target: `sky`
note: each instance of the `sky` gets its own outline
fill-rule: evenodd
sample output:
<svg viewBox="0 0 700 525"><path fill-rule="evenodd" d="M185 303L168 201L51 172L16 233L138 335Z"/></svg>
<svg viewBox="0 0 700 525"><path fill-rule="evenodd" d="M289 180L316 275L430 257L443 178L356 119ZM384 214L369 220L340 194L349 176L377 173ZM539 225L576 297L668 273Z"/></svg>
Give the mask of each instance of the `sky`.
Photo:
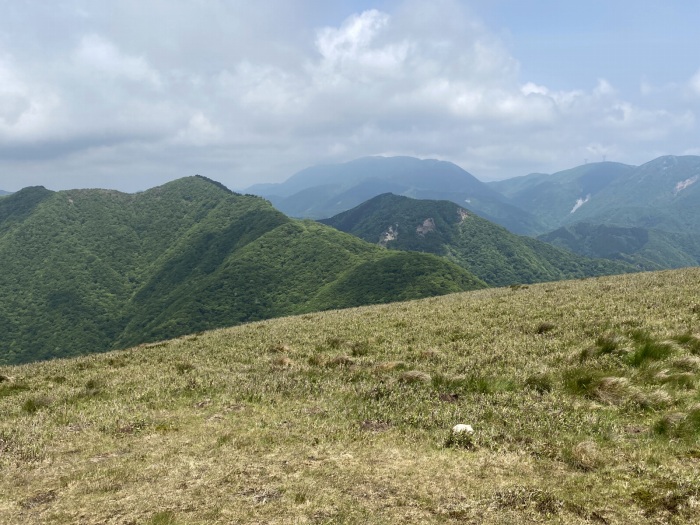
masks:
<svg viewBox="0 0 700 525"><path fill-rule="evenodd" d="M0 0L0 190L14 191L37 184L54 190L100 187L135 193L187 175L202 174L238 191L259 182L278 182L311 165L342 162L369 155L406 155L452 161L482 180L496 180L538 172L551 173L590 162L606 160L638 165L662 155L700 155L700 2L691 0L263 0Z"/></svg>

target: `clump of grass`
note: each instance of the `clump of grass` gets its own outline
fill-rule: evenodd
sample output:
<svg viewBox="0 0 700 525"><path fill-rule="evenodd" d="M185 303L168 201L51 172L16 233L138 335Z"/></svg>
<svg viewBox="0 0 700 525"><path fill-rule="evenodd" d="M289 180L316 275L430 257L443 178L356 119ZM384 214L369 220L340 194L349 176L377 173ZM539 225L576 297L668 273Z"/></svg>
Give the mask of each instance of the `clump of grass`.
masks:
<svg viewBox="0 0 700 525"><path fill-rule="evenodd" d="M330 337L326 339L326 346L332 349L338 349L342 346L343 342L343 340L338 337Z"/></svg>
<svg viewBox="0 0 700 525"><path fill-rule="evenodd" d="M370 350L370 346L369 342L365 341L357 341L350 344L351 351L351 355L354 357L360 357L368 355Z"/></svg>
<svg viewBox="0 0 700 525"><path fill-rule="evenodd" d="M632 401L634 402L642 408L647 409L657 409L667 407L673 403L673 398L668 392L662 389L657 389L648 393L644 393L640 391L636 391L631 397Z"/></svg>
<svg viewBox="0 0 700 525"><path fill-rule="evenodd" d="M456 448L470 450L475 450L476 445L473 433L464 431L465 432L455 432L452 428L442 444L446 448Z"/></svg>
<svg viewBox="0 0 700 525"><path fill-rule="evenodd" d="M175 364L175 368L178 374L183 375L195 369L195 367L192 363L186 362L180 362Z"/></svg>
<svg viewBox="0 0 700 525"><path fill-rule="evenodd" d="M135 434L140 432L147 428L149 424L146 420L142 418L138 418L128 423L118 423L115 430L117 434L128 435Z"/></svg>
<svg viewBox="0 0 700 525"><path fill-rule="evenodd" d="M570 448L565 455L568 463L575 468L584 471L592 471L599 467L603 462L601 453L596 443L590 440L586 440L578 443Z"/></svg>
<svg viewBox="0 0 700 525"><path fill-rule="evenodd" d="M25 391L29 390L30 388L26 383L10 380L11 381L6 381L0 384L0 398L7 397Z"/></svg>
<svg viewBox="0 0 700 525"><path fill-rule="evenodd" d="M659 419L653 427L654 432L660 435L667 436L671 436L676 434L678 429L687 415L682 412L670 412Z"/></svg>
<svg viewBox="0 0 700 525"><path fill-rule="evenodd" d="M81 393L81 396L86 397L93 397L99 395L102 391L102 386L99 380L92 378L87 381Z"/></svg>
<svg viewBox="0 0 700 525"><path fill-rule="evenodd" d="M669 373L666 371L662 371L654 376L654 380L672 387L690 390L694 388L697 380L696 374L691 372Z"/></svg>
<svg viewBox="0 0 700 525"><path fill-rule="evenodd" d="M629 379L625 377L604 377L594 382L593 389L589 393L590 396L602 402L610 404L619 404L628 398L633 392Z"/></svg>
<svg viewBox="0 0 700 525"><path fill-rule="evenodd" d="M50 406L52 400L46 396L37 396L26 399L22 405L22 411L23 411L29 414L33 414L42 409Z"/></svg>
<svg viewBox="0 0 700 525"><path fill-rule="evenodd" d="M550 322L541 322L536 328L535 333L539 335L545 334L552 331L556 328L556 325Z"/></svg>
<svg viewBox="0 0 700 525"><path fill-rule="evenodd" d="M406 368L407 364L403 361L389 361L380 363L375 366L375 370L381 372L385 372L395 370L402 370Z"/></svg>
<svg viewBox="0 0 700 525"><path fill-rule="evenodd" d="M631 494L636 504L643 508L645 517L649 518L653 517L662 518L664 523L675 522L674 516L693 519L695 512L693 501L697 498L697 489L694 487L684 487L681 483L672 482L665 482L660 486L640 488ZM684 518L683 522L687 522Z"/></svg>
<svg viewBox="0 0 700 525"><path fill-rule="evenodd" d="M598 354L602 355L616 353L621 347L623 343L623 339L618 335L614 333L607 333L600 336L596 339L596 347Z"/></svg>
<svg viewBox="0 0 700 525"><path fill-rule="evenodd" d="M544 372L534 374L530 375L525 381L526 388L533 390L541 394L547 393L552 391L554 387L554 382L551 374Z"/></svg>
<svg viewBox="0 0 700 525"><path fill-rule="evenodd" d="M20 504L21 507L27 509L31 509L35 507L49 503L56 499L57 495L55 490L51 490L47 491L43 491L35 494L31 497L21 501Z"/></svg>
<svg viewBox="0 0 700 525"><path fill-rule="evenodd" d="M280 343L277 344L272 346L269 350L270 353L289 353L291 349L288 345Z"/></svg>
<svg viewBox="0 0 700 525"><path fill-rule="evenodd" d="M690 351L695 355L700 355L700 335L687 332L686 333L678 335L672 338L676 342L686 348Z"/></svg>
<svg viewBox="0 0 700 525"><path fill-rule="evenodd" d="M595 397L595 389L598 383L603 376L601 372L584 367L568 369L563 375L563 381L565 390L574 395L580 395L591 398Z"/></svg>
<svg viewBox="0 0 700 525"><path fill-rule="evenodd" d="M468 377L463 380L464 389L472 392L476 392L482 394L493 394L501 392L511 392L516 390L519 386L516 382L505 377L483 376L474 376L472 377Z"/></svg>
<svg viewBox="0 0 700 525"><path fill-rule="evenodd" d="M665 415L654 425L653 430L660 435L672 438L683 438L695 440L700 434L700 404L695 404L686 412L673 412Z"/></svg>
<svg viewBox="0 0 700 525"><path fill-rule="evenodd" d="M463 376L454 376L442 373L437 373L432 375L431 383L434 389L441 392L452 392L465 391L469 390L468 385L468 380Z"/></svg>
<svg viewBox="0 0 700 525"><path fill-rule="evenodd" d="M404 372L399 376L399 380L404 383L410 384L417 383L427 383L431 381L431 375L423 371L415 370L414 370Z"/></svg>
<svg viewBox="0 0 700 525"><path fill-rule="evenodd" d="M677 369L688 372L696 372L700 371L700 357L693 355L689 356L684 356L675 360L671 364L671 366Z"/></svg>
<svg viewBox="0 0 700 525"><path fill-rule="evenodd" d="M327 358L322 354L314 354L309 357L307 361L309 365L316 367L323 366L327 363Z"/></svg>
<svg viewBox="0 0 700 525"><path fill-rule="evenodd" d="M517 510L521 511L532 507L538 512L545 515L554 515L559 513L564 507L564 502L548 491L540 489L534 489L522 486L516 486L494 492L489 508L502 511L507 510Z"/></svg>
<svg viewBox="0 0 700 525"><path fill-rule="evenodd" d="M590 346L583 349L579 354L579 362L582 364L592 358L596 357L598 354L598 350L595 346Z"/></svg>
<svg viewBox="0 0 700 525"><path fill-rule="evenodd" d="M422 359L432 361L438 361L444 359L444 354L438 350L434 348L430 348L421 352L418 356Z"/></svg>
<svg viewBox="0 0 700 525"><path fill-rule="evenodd" d="M288 356L280 355L272 359L272 365L276 368L290 368L295 364Z"/></svg>
<svg viewBox="0 0 700 525"><path fill-rule="evenodd" d="M174 512L170 510L156 512L149 520L149 525L177 525L176 516Z"/></svg>
<svg viewBox="0 0 700 525"><path fill-rule="evenodd" d="M629 361L630 365L637 367L649 361L656 361L665 359L669 357L678 350L677 345L674 341L657 341L647 334L643 332L633 332L632 337L635 342L635 350L629 354Z"/></svg>
<svg viewBox="0 0 700 525"><path fill-rule="evenodd" d="M339 355L332 358L326 362L326 366L331 367L347 367L355 364L355 360L351 357L346 355Z"/></svg>

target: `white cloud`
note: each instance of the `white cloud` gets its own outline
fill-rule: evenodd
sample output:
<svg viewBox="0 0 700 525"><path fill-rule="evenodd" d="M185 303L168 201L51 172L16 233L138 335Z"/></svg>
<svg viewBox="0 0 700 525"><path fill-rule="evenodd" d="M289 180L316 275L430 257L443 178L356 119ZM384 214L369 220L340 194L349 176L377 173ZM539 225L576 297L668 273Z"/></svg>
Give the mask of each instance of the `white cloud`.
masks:
<svg viewBox="0 0 700 525"><path fill-rule="evenodd" d="M123 0L118 3L67 0L56 21L24 5L24 17L0 20L0 171L27 172L29 164L8 162L18 141L28 146L26 156L51 158L51 172L79 170L82 158L92 173L112 173L118 163L121 172L134 173L134 184L143 184L145 171L187 176L190 169L239 188L260 179L279 180L308 165L385 153L431 156L454 161L483 179L568 168L594 156L629 162L649 160L652 150L667 153L693 151L700 72L675 84L644 79L631 95L614 78L600 73L584 85L571 82L556 86L537 78L522 78L517 48L510 49L505 41L457 0L397 0L387 10L371 9L353 13L348 2L281 1L179 2ZM38 159L35 172L43 172Z"/></svg>
<svg viewBox="0 0 700 525"><path fill-rule="evenodd" d="M75 53L76 60L80 67L85 67L113 79L121 79L158 89L163 88L161 78L157 71L150 67L144 58L140 56L129 56L120 52L116 45L99 35L91 34L83 37L78 48Z"/></svg>

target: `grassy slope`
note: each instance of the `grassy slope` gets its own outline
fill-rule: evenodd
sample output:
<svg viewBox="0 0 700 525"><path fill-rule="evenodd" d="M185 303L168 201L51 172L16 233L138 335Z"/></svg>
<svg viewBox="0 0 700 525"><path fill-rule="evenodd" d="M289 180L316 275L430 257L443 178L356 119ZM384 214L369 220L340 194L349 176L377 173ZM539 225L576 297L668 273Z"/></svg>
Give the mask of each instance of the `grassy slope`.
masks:
<svg viewBox="0 0 700 525"><path fill-rule="evenodd" d="M106 354L0 369L0 522L13 523L536 523L692 523L699 511L700 361L700 269L690 269L534 285L515 289L492 289L409 302L271 320ZM455 423L469 423L476 429L470 447L450 445L449 430Z"/></svg>

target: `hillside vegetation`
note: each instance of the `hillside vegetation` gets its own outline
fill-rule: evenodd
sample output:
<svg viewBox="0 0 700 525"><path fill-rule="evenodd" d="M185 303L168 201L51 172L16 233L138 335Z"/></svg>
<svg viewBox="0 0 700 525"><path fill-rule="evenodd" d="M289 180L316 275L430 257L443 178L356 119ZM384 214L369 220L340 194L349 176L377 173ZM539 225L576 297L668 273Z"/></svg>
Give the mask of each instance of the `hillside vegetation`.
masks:
<svg viewBox="0 0 700 525"><path fill-rule="evenodd" d="M659 230L636 227L623 227L580 222L572 225L563 227L539 237L539 239L589 257L599 257L624 261L647 270L655 270L667 268L679 268L700 265L700 233L663 232Z"/></svg>
<svg viewBox="0 0 700 525"><path fill-rule="evenodd" d="M135 195L103 190L77 190L53 192L41 187L26 188L0 201L0 363L8 364L108 350L234 324L304 312L423 297L484 287L484 283L453 263L430 255L390 253L356 238L310 221L291 220L259 197L234 194L219 184L202 177L189 177Z"/></svg>
<svg viewBox="0 0 700 525"><path fill-rule="evenodd" d="M134 523L159 524L262 523L542 523L575 524L696 523L700 510L700 269L687 269L476 291L409 302L311 314L253 323L104 354L0 368L0 523ZM457 423L473 425L474 434L452 437L450 430Z"/></svg>
<svg viewBox="0 0 700 525"><path fill-rule="evenodd" d="M490 285L504 286L637 271L636 267L619 262L582 257L538 240L513 234L504 228L482 218L449 201L421 200L389 194L383 194L332 218L319 221L373 243L378 243L391 249L427 252L447 257Z"/></svg>

